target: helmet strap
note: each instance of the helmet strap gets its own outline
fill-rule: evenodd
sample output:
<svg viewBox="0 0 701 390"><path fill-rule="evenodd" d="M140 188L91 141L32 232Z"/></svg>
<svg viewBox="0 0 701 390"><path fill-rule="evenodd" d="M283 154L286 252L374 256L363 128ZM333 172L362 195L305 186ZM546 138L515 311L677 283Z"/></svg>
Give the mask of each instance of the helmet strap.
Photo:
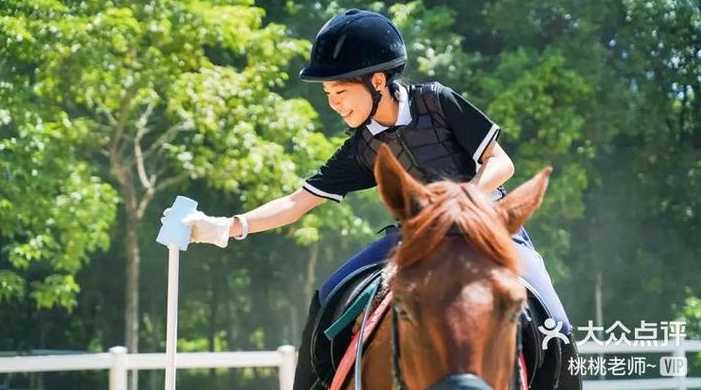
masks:
<svg viewBox="0 0 701 390"><path fill-rule="evenodd" d="M362 81L364 85L371 95L372 99L372 108L367 118L363 123L364 126L369 125L373 117L376 113L380 102L382 98L381 92L377 91L374 87L371 81L371 76L369 77L363 77Z"/></svg>

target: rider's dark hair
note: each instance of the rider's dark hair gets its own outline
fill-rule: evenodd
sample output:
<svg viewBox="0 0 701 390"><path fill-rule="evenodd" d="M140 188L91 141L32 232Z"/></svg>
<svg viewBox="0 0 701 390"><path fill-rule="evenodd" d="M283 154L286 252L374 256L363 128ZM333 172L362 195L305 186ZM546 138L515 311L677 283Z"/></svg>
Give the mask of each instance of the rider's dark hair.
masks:
<svg viewBox="0 0 701 390"><path fill-rule="evenodd" d="M360 83L364 85L369 89L371 84L371 79L374 73L382 73L385 75L386 81L387 86L389 87L392 98L396 100L396 96L395 96L398 91L399 86L396 84L403 84L403 79L400 77L403 71L405 66L402 65L395 68L379 72L375 72L347 79L341 79L337 81L341 82Z"/></svg>

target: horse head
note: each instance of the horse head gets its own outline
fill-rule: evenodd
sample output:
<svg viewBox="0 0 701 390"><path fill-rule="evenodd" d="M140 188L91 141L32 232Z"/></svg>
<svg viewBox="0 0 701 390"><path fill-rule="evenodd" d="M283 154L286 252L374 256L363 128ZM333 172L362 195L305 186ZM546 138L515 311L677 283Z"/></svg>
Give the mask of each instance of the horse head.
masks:
<svg viewBox="0 0 701 390"><path fill-rule="evenodd" d="M394 298L394 379L409 389L445 388L458 389L507 389L511 383L516 355L517 327L521 311L527 296L518 276L518 257L511 238L541 204L552 168L546 168L498 202L493 202L473 184L444 181L424 185L411 177L384 144L377 156L374 171L380 194L391 214L400 221L402 240L395 249L386 270L386 283Z"/></svg>

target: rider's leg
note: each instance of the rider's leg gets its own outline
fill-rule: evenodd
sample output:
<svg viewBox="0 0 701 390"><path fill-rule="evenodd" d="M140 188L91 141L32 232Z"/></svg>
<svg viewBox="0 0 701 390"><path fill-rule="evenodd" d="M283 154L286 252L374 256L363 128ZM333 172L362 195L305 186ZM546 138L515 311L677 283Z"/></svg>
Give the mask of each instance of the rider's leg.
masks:
<svg viewBox="0 0 701 390"><path fill-rule="evenodd" d="M543 259L534 247L524 228L520 228L522 229L513 237L513 241L517 244L516 248L519 253L522 277L543 304L548 312L549 316L557 322L562 322L562 327L561 332L565 335L569 335L572 329L571 324L557 293L554 288L548 272L545 266Z"/></svg>
<svg viewBox="0 0 701 390"><path fill-rule="evenodd" d="M313 329L315 320L320 309L324 304L336 286L345 276L362 267L367 265L385 261L390 251L399 240L399 233L397 228L389 228L384 237L376 241L369 246L352 257L328 278L314 297L311 303L299 351L293 390L314 390L323 388L317 375L314 371L311 350Z"/></svg>
<svg viewBox="0 0 701 390"><path fill-rule="evenodd" d="M372 243L366 248L353 256L333 273L322 285L319 291L320 300L323 305L338 284L348 275L364 266L385 261L387 256L391 249L395 246L399 239L399 232L397 228L392 227L387 229L384 237Z"/></svg>

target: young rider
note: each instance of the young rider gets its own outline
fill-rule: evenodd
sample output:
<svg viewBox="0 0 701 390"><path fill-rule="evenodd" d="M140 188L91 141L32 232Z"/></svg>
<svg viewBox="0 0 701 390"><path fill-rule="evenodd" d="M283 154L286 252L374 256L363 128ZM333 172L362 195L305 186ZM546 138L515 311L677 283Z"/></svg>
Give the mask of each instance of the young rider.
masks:
<svg viewBox="0 0 701 390"><path fill-rule="evenodd" d="M407 61L406 48L399 31L387 18L377 13L358 10L349 10L329 20L319 31L312 49L310 63L299 72L302 81L322 83L329 105L352 130L352 134L327 162L295 192L269 202L251 211L231 217L210 217L198 212L186 220L193 228L191 241L209 243L225 247L230 236L242 240L248 235L293 223L309 211L328 200L340 202L348 192L374 187L373 164L377 148L382 143L388 144L403 166L417 179L428 182L447 178L458 181L470 181L497 200L505 194L500 186L513 175L514 168L510 158L497 141L501 129L458 93L438 83L418 85L405 85L396 81ZM328 378L319 378L312 366L310 351L311 323L317 312L337 283L347 275L363 266L384 261L389 251L399 240L399 231L390 228L387 234L348 260L320 287L311 304L300 350L294 388L300 390L323 388ZM569 322L540 258L533 248L524 229L513 238L518 245L530 248L523 256L524 280L535 287L553 318L564 323L564 332L569 333Z"/></svg>

